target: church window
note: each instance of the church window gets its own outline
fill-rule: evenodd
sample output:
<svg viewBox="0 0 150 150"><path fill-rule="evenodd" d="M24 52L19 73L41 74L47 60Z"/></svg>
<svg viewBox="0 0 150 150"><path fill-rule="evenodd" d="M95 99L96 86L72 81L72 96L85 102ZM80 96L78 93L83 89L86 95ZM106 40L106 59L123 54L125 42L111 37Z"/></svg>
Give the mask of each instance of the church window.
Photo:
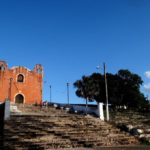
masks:
<svg viewBox="0 0 150 150"><path fill-rule="evenodd" d="M4 71L5 69L6 68L2 65L1 67L0 65L0 71Z"/></svg>
<svg viewBox="0 0 150 150"><path fill-rule="evenodd" d="M17 78L17 82L24 82L24 76L21 74L19 74Z"/></svg>

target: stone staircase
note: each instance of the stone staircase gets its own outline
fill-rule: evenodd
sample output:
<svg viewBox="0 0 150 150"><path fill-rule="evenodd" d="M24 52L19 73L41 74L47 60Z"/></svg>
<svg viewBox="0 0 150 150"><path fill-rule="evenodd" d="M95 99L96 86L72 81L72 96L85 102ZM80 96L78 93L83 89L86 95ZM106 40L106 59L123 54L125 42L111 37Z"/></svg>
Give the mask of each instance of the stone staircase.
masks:
<svg viewBox="0 0 150 150"><path fill-rule="evenodd" d="M21 150L39 150L52 149L56 149L65 148L63 149L71 148L90 147L109 146L128 145L132 145L139 144L138 140L133 136L131 136L127 133L122 132L118 129L112 125L91 116L87 116L74 114L70 114L62 110L56 109L52 107L44 108L37 107L33 106L19 106L19 110L23 112L15 114L15 113L11 115L11 119L5 123L4 137L0 137L0 149Z"/></svg>
<svg viewBox="0 0 150 150"><path fill-rule="evenodd" d="M143 143L150 144L150 117L149 113L144 113L133 111L129 111L123 110L125 111L121 111L113 112L111 114L111 118L113 118L112 122L121 129L139 138L139 140Z"/></svg>

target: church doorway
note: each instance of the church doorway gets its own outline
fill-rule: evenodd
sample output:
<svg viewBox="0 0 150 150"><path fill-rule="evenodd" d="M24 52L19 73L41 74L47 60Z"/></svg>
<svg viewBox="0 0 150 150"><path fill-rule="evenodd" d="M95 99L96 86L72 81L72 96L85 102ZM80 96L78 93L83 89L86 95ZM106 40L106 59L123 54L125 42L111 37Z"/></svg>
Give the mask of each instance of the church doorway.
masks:
<svg viewBox="0 0 150 150"><path fill-rule="evenodd" d="M15 99L15 103L22 104L24 103L24 98L22 94L17 94L19 95L16 95Z"/></svg>

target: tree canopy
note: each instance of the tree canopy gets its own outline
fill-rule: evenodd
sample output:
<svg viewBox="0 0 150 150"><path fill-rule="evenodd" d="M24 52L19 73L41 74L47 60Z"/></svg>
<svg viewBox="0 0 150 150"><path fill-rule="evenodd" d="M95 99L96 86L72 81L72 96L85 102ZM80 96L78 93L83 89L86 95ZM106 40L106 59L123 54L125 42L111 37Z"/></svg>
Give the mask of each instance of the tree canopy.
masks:
<svg viewBox="0 0 150 150"><path fill-rule="evenodd" d="M128 70L119 70L118 73L114 74L108 73L106 75L107 77L108 93L109 102L111 105L118 106L124 105L128 107L142 107L147 105L148 103L143 93L141 93L140 88L143 82L140 76L131 72ZM92 75L88 76L83 76L81 79L77 80L74 84L75 89L76 87L76 95L83 98L88 99L89 101L104 102L105 104L106 100L105 91L105 84L104 75L97 73L93 73Z"/></svg>

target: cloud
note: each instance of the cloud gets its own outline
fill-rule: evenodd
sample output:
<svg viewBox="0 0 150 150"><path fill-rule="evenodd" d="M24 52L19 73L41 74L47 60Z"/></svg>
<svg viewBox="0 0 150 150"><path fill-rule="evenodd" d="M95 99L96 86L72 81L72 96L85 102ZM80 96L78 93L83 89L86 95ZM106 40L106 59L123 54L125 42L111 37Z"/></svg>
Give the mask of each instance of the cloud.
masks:
<svg viewBox="0 0 150 150"><path fill-rule="evenodd" d="M150 79L150 71L147 71L144 73L146 77Z"/></svg>
<svg viewBox="0 0 150 150"><path fill-rule="evenodd" d="M150 91L150 83L144 85L144 89L147 91Z"/></svg>

